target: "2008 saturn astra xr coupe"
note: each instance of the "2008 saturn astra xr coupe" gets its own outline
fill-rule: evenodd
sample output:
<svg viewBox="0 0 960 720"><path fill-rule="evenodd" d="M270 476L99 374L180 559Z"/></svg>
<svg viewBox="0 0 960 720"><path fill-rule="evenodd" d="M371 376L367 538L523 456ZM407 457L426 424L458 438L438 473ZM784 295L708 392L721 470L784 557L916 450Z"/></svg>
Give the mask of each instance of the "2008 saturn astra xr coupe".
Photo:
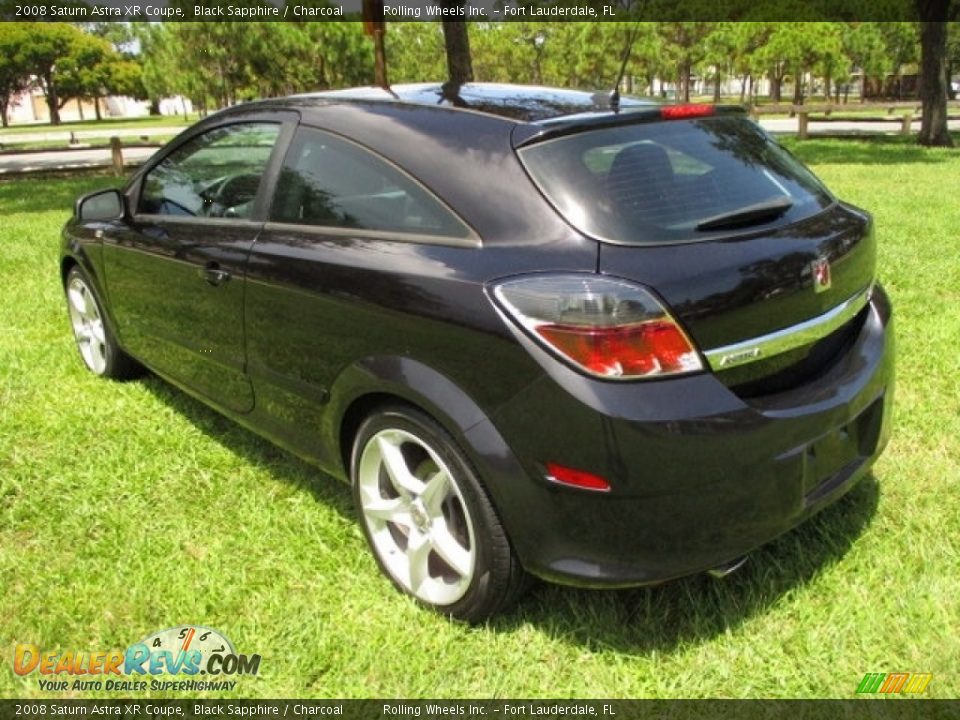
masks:
<svg viewBox="0 0 960 720"><path fill-rule="evenodd" d="M456 618L477 622L505 608L530 576L593 587L649 584L707 570L719 573L841 496L867 471L887 442L892 399L893 351L890 302L875 278L875 239L870 215L837 199L804 166L736 108L695 105L668 106L626 98L614 109L585 92L472 83L464 86L417 85L332 92L251 103L216 113L181 134L136 173L123 188L85 195L64 230L60 270L79 351L89 370L109 378L127 377L144 367L350 484L373 556L393 583L418 601Z"/></svg>

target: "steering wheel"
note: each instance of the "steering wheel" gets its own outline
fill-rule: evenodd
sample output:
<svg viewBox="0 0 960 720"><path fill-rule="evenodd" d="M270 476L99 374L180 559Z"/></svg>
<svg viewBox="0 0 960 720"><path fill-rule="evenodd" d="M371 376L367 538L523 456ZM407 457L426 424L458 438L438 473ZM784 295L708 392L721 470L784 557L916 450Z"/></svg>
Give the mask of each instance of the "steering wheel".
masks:
<svg viewBox="0 0 960 720"><path fill-rule="evenodd" d="M226 178L220 182L215 184L201 193L209 217L245 217L249 212L249 206L256 197L260 182L260 176L252 173L245 173Z"/></svg>

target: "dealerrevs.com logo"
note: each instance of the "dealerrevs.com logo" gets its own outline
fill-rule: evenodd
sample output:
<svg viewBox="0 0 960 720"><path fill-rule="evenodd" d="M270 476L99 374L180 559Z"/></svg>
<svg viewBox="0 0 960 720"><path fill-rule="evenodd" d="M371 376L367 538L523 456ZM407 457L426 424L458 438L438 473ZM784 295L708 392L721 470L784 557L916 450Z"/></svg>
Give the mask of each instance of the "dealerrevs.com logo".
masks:
<svg viewBox="0 0 960 720"><path fill-rule="evenodd" d="M200 626L186 625L166 629L152 634L123 650L97 651L73 650L58 651L42 649L34 644L18 644L14 650L13 670L18 675L38 674L38 687L45 691L115 691L119 692L176 690L197 691L233 690L237 683L236 676L257 675L261 659L259 654L238 654L229 639L217 630Z"/></svg>

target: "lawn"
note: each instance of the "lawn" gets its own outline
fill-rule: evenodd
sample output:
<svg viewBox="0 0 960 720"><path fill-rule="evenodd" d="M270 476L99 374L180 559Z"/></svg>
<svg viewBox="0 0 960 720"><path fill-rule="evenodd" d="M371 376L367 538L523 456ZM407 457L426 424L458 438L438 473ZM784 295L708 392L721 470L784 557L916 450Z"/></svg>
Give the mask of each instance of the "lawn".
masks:
<svg viewBox="0 0 960 720"><path fill-rule="evenodd" d="M187 126L199 119L200 115L196 113L189 113L186 120L183 115L149 116L137 118L105 118L101 120L92 119L83 121L65 122L55 126L48 123L30 123L12 124L8 127L0 129L0 143L5 136L33 133L68 133L72 131L83 131L100 130L107 131L115 129L141 129L148 130L153 127Z"/></svg>
<svg viewBox="0 0 960 720"><path fill-rule="evenodd" d="M57 275L57 235L75 194L111 183L105 177L0 182L0 308L0 573L0 697L41 697L36 675L17 678L9 665L15 643L30 642L52 649L121 649L159 629L191 622L223 630L240 652L262 654L261 675L241 679L232 697L851 697L864 672L932 672L927 696L960 697L960 491L960 151L926 150L899 142L811 141L790 144L839 195L874 212L879 236L879 273L895 303L900 359L894 439L873 473L846 498L802 527L753 554L745 569L721 582L698 576L653 589L590 591L540 585L512 612L485 627L465 628L419 609L394 591L376 569L353 518L348 489L154 378L123 384L99 381L84 371L70 335Z"/></svg>
<svg viewBox="0 0 960 720"><path fill-rule="evenodd" d="M83 139L78 145L71 145L69 141L59 140L46 140L12 143L6 143L0 153L0 159L4 155L39 151L60 150L106 148L110 147L110 138L105 137ZM148 135L139 136L126 136L121 138L122 144L126 146L151 145L159 147L165 144L176 136L176 134L168 134Z"/></svg>

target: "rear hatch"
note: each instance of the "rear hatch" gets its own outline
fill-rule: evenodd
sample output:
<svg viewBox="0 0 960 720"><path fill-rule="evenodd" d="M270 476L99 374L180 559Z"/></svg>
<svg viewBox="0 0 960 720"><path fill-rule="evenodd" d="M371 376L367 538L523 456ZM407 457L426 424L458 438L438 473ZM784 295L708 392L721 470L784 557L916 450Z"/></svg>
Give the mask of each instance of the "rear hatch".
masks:
<svg viewBox="0 0 960 720"><path fill-rule="evenodd" d="M742 113L717 112L711 106L695 106L686 114L670 110L678 119L664 119L657 108L602 121L601 125L546 124L542 133L520 144L519 155L535 182L569 223L600 241L599 272L639 282L658 293L689 333L721 379L744 395L774 392L807 380L826 367L852 337L865 315L864 302L875 272L875 245L869 215L837 201L805 167Z"/></svg>

